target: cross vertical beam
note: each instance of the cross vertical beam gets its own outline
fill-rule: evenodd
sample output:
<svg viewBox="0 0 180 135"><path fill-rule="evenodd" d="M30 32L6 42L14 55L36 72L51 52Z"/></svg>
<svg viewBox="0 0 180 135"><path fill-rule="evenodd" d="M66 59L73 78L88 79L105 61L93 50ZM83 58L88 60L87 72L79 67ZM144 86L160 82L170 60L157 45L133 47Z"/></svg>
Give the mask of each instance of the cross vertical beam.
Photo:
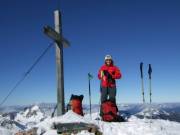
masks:
<svg viewBox="0 0 180 135"><path fill-rule="evenodd" d="M65 47L69 47L70 45L69 41L62 36L62 27L61 18L61 14L59 10L58 10L54 11L54 12L55 30L49 26L48 25L44 27L43 31L44 33L45 34L55 42L56 54L56 64L57 70L56 74L57 78L57 116L63 115L65 112L65 108L64 85L64 71L63 54L63 48Z"/></svg>
<svg viewBox="0 0 180 135"><path fill-rule="evenodd" d="M65 109L64 94L64 74L63 57L63 45L61 41L59 46L56 42L55 45L56 43L56 60L57 72L57 76L56 74L57 78L57 116L59 116L65 113ZM55 30L58 34L59 32L60 37L62 37L62 27L61 18L61 14L59 10L55 10L54 12Z"/></svg>

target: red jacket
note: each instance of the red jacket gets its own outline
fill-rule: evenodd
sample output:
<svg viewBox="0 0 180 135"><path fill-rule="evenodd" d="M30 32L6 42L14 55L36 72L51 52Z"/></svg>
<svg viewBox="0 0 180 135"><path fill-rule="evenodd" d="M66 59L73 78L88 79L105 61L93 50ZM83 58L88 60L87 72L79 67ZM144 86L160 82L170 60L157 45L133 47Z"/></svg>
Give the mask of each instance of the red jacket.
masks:
<svg viewBox="0 0 180 135"><path fill-rule="evenodd" d="M98 77L101 81L101 86L104 87L115 87L116 85L115 79L120 79L121 77L122 76L120 71L118 67L117 67L112 64L113 65L107 66L108 65L103 65L100 69L98 73ZM110 74L112 78L111 77L111 81L109 81L108 77L104 75L102 78L101 73L102 72L103 72L106 71Z"/></svg>

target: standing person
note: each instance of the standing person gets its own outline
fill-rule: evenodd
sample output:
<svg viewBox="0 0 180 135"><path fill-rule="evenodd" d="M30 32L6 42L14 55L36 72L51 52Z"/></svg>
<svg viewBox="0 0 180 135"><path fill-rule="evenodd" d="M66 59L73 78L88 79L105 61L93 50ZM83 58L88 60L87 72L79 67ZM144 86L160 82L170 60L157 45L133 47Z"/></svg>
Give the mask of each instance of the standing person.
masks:
<svg viewBox="0 0 180 135"><path fill-rule="evenodd" d="M108 96L109 96L109 100L115 103L116 103L116 81L114 80L122 78L121 77L121 73L118 67L117 67L113 64L113 60L111 55L106 55L105 58L105 63L100 69L98 73L98 77L101 81L100 87L101 91L101 104L106 101L108 100Z"/></svg>

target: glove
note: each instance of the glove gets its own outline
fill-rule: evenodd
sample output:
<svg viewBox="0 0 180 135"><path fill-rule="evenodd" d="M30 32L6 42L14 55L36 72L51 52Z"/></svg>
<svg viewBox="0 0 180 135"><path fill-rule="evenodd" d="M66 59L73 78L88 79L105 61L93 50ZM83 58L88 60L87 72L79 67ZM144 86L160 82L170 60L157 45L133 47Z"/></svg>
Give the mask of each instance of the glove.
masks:
<svg viewBox="0 0 180 135"><path fill-rule="evenodd" d="M107 70L104 70L103 72L106 77L109 77L110 74L109 73Z"/></svg>
<svg viewBox="0 0 180 135"><path fill-rule="evenodd" d="M113 79L111 74L106 70L104 70L104 75L108 78L108 82L113 82Z"/></svg>

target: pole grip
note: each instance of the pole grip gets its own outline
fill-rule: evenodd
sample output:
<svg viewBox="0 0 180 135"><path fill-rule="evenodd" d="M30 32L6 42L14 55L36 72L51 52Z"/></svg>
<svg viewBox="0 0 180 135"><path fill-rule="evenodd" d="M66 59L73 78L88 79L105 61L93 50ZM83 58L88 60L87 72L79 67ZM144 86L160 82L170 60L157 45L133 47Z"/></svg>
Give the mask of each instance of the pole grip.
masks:
<svg viewBox="0 0 180 135"><path fill-rule="evenodd" d="M143 62L140 63L140 68L141 78L143 78Z"/></svg>
<svg viewBox="0 0 180 135"><path fill-rule="evenodd" d="M151 79L152 69L151 64L149 64L148 75L149 73L149 79Z"/></svg>

